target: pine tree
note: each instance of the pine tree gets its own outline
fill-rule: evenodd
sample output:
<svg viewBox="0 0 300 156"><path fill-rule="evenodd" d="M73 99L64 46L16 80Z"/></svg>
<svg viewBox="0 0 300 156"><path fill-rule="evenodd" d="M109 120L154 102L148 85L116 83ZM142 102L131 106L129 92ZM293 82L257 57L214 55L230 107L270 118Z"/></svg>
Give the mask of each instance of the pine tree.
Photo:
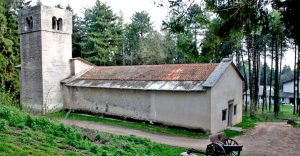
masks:
<svg viewBox="0 0 300 156"><path fill-rule="evenodd" d="M18 31L17 18L14 12L10 10L10 6L2 3L0 3L0 74L1 72L0 79L0 84L2 88L0 89L5 89L6 91L10 91L15 92L18 94L19 83L18 78L18 70L14 67L20 63L19 58L19 40Z"/></svg>
<svg viewBox="0 0 300 156"><path fill-rule="evenodd" d="M95 5L91 8L85 10L84 19L83 25L84 25L83 29L82 44L81 42L82 54L83 58L97 65L113 65L113 58L115 54L119 52L122 47L120 43L120 39L122 34L122 30L118 27L117 22L118 17L114 14L111 8L104 3L97 0Z"/></svg>

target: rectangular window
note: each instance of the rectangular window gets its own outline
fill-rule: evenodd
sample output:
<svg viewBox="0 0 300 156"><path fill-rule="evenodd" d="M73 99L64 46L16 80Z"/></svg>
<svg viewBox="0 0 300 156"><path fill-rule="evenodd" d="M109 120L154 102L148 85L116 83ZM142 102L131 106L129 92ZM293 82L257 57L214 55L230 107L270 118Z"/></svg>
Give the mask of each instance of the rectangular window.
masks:
<svg viewBox="0 0 300 156"><path fill-rule="evenodd" d="M223 109L225 110L222 110L222 121L226 120L227 113L227 109Z"/></svg>
<svg viewBox="0 0 300 156"><path fill-rule="evenodd" d="M237 105L235 105L234 108L234 115L236 115L237 111Z"/></svg>

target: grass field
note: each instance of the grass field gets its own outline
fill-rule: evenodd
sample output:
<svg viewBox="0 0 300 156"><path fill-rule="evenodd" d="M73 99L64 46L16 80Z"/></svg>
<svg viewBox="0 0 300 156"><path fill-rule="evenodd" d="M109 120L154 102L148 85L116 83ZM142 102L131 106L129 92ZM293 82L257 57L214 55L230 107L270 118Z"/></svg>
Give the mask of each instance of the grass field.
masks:
<svg viewBox="0 0 300 156"><path fill-rule="evenodd" d="M142 156L146 155L153 156L177 156L187 149L159 144L153 142L147 139L140 138L135 136L120 136L97 132L92 132L84 130L80 130L40 117L35 117L20 111L16 108L11 106L4 106L0 104L0 155L5 155L9 156L14 155L70 155L91 155L114 156L120 155L125 156Z"/></svg>
<svg viewBox="0 0 300 156"><path fill-rule="evenodd" d="M48 116L48 117L53 118L63 118L73 120L91 121L109 125L124 127L134 129L141 130L153 133L159 133L164 134L181 136L195 138L207 138L208 136L207 134L199 133L194 132L181 129L171 128L170 127L153 125L147 123L143 123L128 121L115 119L97 116L92 116L80 114L63 112L59 112L49 115Z"/></svg>

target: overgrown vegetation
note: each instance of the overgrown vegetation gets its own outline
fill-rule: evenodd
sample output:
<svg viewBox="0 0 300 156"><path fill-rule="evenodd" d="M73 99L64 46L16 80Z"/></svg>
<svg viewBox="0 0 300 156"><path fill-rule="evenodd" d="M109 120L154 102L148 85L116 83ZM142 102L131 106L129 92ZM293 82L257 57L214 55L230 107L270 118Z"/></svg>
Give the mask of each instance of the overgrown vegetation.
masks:
<svg viewBox="0 0 300 156"><path fill-rule="evenodd" d="M244 133L244 131L238 131L227 129L224 130L225 135L227 138L231 138L245 134Z"/></svg>
<svg viewBox="0 0 300 156"><path fill-rule="evenodd" d="M62 124L57 122L55 122L43 117L35 117L21 111L15 107L4 105L10 103L4 99L9 99L9 94L7 94L8 98L0 98L0 155L45 155L46 152L49 155L96 155L109 156L122 155L126 156L139 155L172 155L176 156L185 150L184 148L176 147L154 143L147 139L140 138L135 136L120 136L97 132L90 132L86 130L82 131Z"/></svg>
<svg viewBox="0 0 300 156"><path fill-rule="evenodd" d="M195 138L207 138L208 135L206 134L189 131L181 129L172 128L165 126L161 126L153 125L145 123L141 123L121 120L109 118L97 116L91 116L80 114L63 112L59 112L54 114L49 115L49 117L62 118L73 120L89 121L96 122L109 125L124 127L134 129L141 130L153 133L159 133L173 135L188 137Z"/></svg>

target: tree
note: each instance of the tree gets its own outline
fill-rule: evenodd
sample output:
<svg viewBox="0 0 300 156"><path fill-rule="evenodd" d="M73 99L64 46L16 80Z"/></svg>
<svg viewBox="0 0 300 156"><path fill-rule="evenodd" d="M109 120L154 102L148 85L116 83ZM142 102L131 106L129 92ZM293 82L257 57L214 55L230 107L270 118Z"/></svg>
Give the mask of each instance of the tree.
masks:
<svg viewBox="0 0 300 156"><path fill-rule="evenodd" d="M281 72L280 77L281 82L283 82L289 80L294 77L294 74L290 66L286 65L284 65Z"/></svg>
<svg viewBox="0 0 300 156"><path fill-rule="evenodd" d="M140 58L139 51L141 43L140 42L145 39L152 29L152 23L150 22L150 18L149 14L145 11L141 11L143 12L135 12L133 16L131 18L131 22L126 28L126 52L125 52L128 57L126 65L127 64L133 65L136 64L140 64L142 63L138 61L142 58Z"/></svg>
<svg viewBox="0 0 300 156"><path fill-rule="evenodd" d="M300 14L300 10L299 8L300 4L300 0L287 0L283 1L279 0L273 0L273 8L279 10L283 17L282 20L285 26L285 32L289 38L293 39L295 44L295 63L295 67L297 67L297 70L295 70L294 79L294 86L298 86L300 80L299 79L299 72L300 68L299 64L300 60L299 48L300 44L300 34L299 29L300 23L298 18L295 17ZM294 100L295 98L294 107L294 114L297 112L300 116L300 104L299 100L295 100L299 98L299 88L294 87L294 93L298 92L296 93L298 94L294 94ZM296 101L297 103L297 109L295 106ZM296 59L297 57L299 59L297 60ZM297 51L296 49L298 49L298 53ZM297 61L297 65L296 62L296 60Z"/></svg>
<svg viewBox="0 0 300 156"><path fill-rule="evenodd" d="M83 29L83 33L81 45L81 49L83 58L97 65L114 65L114 58L116 54L120 52L122 48L122 40L121 42L122 31L117 22L118 18L117 17L110 8L110 7L103 3L97 0L95 5L91 8L85 10L84 16Z"/></svg>
<svg viewBox="0 0 300 156"><path fill-rule="evenodd" d="M141 39L139 47L140 47L138 51L139 51L139 55L141 59L140 62L140 64L161 64L165 63L166 57L166 52L164 49L163 41L163 37L157 32L155 31L151 31L147 36L146 38Z"/></svg>
<svg viewBox="0 0 300 156"><path fill-rule="evenodd" d="M178 63L178 52L176 48L176 43L174 39L175 37L171 33L167 32L166 31L166 35L164 35L163 40L163 45L166 56L166 60L165 63L170 64Z"/></svg>
<svg viewBox="0 0 300 156"><path fill-rule="evenodd" d="M199 37L202 33L202 31L208 27L209 23L206 14L203 10L200 5L194 3L195 1L186 2L178 1L169 1L171 10L170 12L171 16L163 22L163 30L167 30L167 31L175 36L177 52L177 63L186 63L207 62L211 61L207 59L206 55L211 53L203 53L204 57L201 57L200 46L199 48L200 42Z"/></svg>
<svg viewBox="0 0 300 156"><path fill-rule="evenodd" d="M267 30L268 23L267 12L264 6L267 1L259 1L251 0L245 1L241 0L237 1L208 0L207 0L205 0L208 9L214 12L220 20L220 26L218 29L218 37L223 38L229 36L234 32L243 32L246 39L247 51L248 55L249 71L249 80L251 79L253 81L249 81L249 87L251 100L250 111L250 115L253 116L255 115L258 98L259 69L260 61L259 62L261 48L260 50L259 42L260 35L265 35Z"/></svg>
<svg viewBox="0 0 300 156"><path fill-rule="evenodd" d="M274 54L275 60L274 65L275 63L274 80L274 110L275 116L278 116L279 110L279 97L280 79L279 70L280 70L279 66L280 62L279 63L280 51L283 49L281 48L280 48L285 39L284 30L284 26L281 20L282 17L281 16L280 12L279 12L275 10L270 13L270 19L269 28L272 41L272 49L274 49Z"/></svg>
<svg viewBox="0 0 300 156"><path fill-rule="evenodd" d="M30 4L22 0L14 1L10 1L1 1L0 4L0 74L0 92L4 90L13 93L18 97L19 95L19 77L18 70L14 67L20 64L20 51L18 29L18 25L16 11L21 8Z"/></svg>

